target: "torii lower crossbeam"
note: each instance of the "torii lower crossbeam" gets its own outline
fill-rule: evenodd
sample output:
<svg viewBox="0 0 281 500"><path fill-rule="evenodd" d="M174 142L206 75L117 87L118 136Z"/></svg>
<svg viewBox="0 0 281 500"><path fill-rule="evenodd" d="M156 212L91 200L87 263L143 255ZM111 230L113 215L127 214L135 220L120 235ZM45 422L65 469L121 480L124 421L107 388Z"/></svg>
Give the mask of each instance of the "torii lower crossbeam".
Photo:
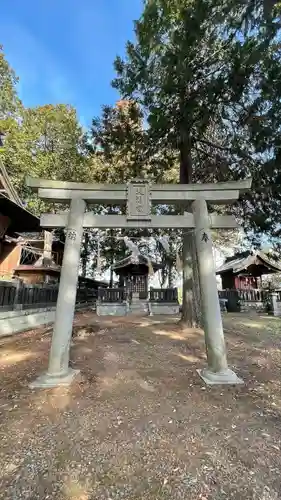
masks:
<svg viewBox="0 0 281 500"><path fill-rule="evenodd" d="M92 212L85 212L83 219L83 228L147 228L151 229L164 228L172 228L176 229L195 228L194 217L192 213L185 213L185 215L165 215L151 216L151 218L147 220L128 220L126 216L118 215L97 215ZM60 214L43 214L40 219L40 225L46 229L61 228L67 227L67 221L69 216L68 212ZM210 214L209 217L209 223L211 228L216 229L228 229L237 228L238 224L233 216L221 215L223 216Z"/></svg>

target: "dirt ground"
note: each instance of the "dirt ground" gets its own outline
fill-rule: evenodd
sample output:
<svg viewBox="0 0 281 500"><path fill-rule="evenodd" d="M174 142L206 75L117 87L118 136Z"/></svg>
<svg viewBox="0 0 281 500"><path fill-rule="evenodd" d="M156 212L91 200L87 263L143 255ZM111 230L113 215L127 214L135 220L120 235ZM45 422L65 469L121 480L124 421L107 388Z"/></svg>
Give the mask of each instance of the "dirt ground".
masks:
<svg viewBox="0 0 281 500"><path fill-rule="evenodd" d="M202 331L182 330L173 318L97 318L91 311L77 315L71 352L72 366L81 370L81 374L69 389L30 390L27 384L46 369L51 328L37 330L1 340L0 353L0 495L0 499L105 500L125 499L130 500L183 499L200 500L241 499L273 500L281 498L281 357L280 350L281 320L265 316L227 315L224 320L229 364L245 382L245 386L229 387L205 387L195 370L206 365Z"/></svg>

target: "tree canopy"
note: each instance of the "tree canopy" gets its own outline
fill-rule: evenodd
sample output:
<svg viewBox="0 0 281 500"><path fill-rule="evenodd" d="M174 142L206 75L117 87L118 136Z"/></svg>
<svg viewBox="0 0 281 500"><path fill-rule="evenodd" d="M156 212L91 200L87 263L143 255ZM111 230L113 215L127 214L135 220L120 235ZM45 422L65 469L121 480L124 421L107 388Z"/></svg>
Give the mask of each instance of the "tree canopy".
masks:
<svg viewBox="0 0 281 500"><path fill-rule="evenodd" d="M138 176L153 182L212 182L243 178L249 175L253 176L253 191L231 209L253 237L261 231L273 236L279 235L279 213L281 206L281 171L280 166L281 116L280 17L280 6L278 2L262 0L255 1L183 0L145 0L142 16L135 24L135 42L128 42L125 59L117 57L115 64L117 76L113 83L120 93L120 99L115 106L104 106L99 117L94 119L91 130L86 133L80 125L74 107L62 104L25 108L17 96L17 78L0 49L0 130L6 133L5 146L2 156L15 186L28 202L31 209L38 213L40 209L32 195L24 188L24 175L28 174L56 179L101 182L125 182ZM107 265L124 254L124 243L116 239L121 233L112 230L103 232L101 246ZM96 250L98 236L94 233L84 240ZM103 207L99 211L123 211L122 206ZM156 207L158 211L166 211L168 207ZM143 234L136 230L130 233L134 236ZM84 253L84 262L88 254L87 248Z"/></svg>
<svg viewBox="0 0 281 500"><path fill-rule="evenodd" d="M104 106L100 117L93 119L92 127L90 135L90 144L91 150L94 154L94 161L97 155L101 160L99 168L95 168L95 177L97 182L105 182L122 183L128 180L145 174L147 167L145 164L145 152L146 134L143 125L143 117L139 107L134 101L128 100L122 100L117 102L115 106Z"/></svg>
<svg viewBox="0 0 281 500"><path fill-rule="evenodd" d="M0 132L5 132L8 127L8 123L10 118L16 116L18 111L21 104L17 94L16 85L18 80L13 70L10 66L8 62L5 57L2 46L0 44Z"/></svg>
<svg viewBox="0 0 281 500"><path fill-rule="evenodd" d="M27 174L45 178L83 181L90 181L92 176L94 160L92 156L90 163L85 132L79 123L75 109L71 105L59 104L55 105L49 104L32 108L27 108L21 103L17 93L17 85L18 79L4 56L2 48L0 46L0 131L5 137L5 146L1 153L1 157L12 180L21 197L27 201L30 209L38 212L39 208L34 197L24 186L24 179Z"/></svg>
<svg viewBox="0 0 281 500"><path fill-rule="evenodd" d="M135 24L136 42L128 42L125 60L118 57L115 62L117 77L113 83L123 98L130 98L138 102L146 116L152 151L166 151L179 156L181 182L240 179L251 174L254 180L253 193L235 210L244 215L245 226L274 233L279 223L278 208L280 203L278 186L280 187L279 145L280 141L280 52L279 35L280 29L278 4L264 13L262 4L254 2L203 0L146 0L142 17ZM265 209L270 212L270 218L264 213ZM266 187L265 192L261 192L261 187Z"/></svg>
<svg viewBox="0 0 281 500"><path fill-rule="evenodd" d="M91 181L91 171L88 154L87 154L84 134L78 122L75 109L70 106L64 105L46 105L38 107L22 109L20 120L15 120L10 126L5 138L5 145L3 153L5 163L9 174L13 180L15 186L22 198L26 200L30 209L36 212L42 211L43 205L37 199L25 186L25 178L27 174L37 177L68 180Z"/></svg>

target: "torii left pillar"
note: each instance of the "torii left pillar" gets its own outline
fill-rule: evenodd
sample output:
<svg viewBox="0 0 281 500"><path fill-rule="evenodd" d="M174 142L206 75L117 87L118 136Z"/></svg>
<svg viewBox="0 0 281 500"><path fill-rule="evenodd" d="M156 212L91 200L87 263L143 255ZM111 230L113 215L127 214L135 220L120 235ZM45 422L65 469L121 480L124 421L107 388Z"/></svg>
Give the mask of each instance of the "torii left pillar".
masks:
<svg viewBox="0 0 281 500"><path fill-rule="evenodd" d="M81 247L83 232L83 222L85 210L85 201L81 199L71 199L64 252L57 303L51 348L49 356L49 362L48 371L30 384L30 388L50 388L62 385L69 385L79 370L75 370L69 367L69 353L75 308Z"/></svg>

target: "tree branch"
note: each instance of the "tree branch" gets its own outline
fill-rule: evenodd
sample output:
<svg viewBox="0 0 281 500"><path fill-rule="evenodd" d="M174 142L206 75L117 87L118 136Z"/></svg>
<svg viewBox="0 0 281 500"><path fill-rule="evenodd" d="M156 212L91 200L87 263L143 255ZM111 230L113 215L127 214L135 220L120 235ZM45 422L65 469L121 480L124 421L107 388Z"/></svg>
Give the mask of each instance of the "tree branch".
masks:
<svg viewBox="0 0 281 500"><path fill-rule="evenodd" d="M204 139L195 139L202 144L204 144L216 149L227 152L233 155L240 156L249 160L253 162L262 163L257 159L255 159L250 155L242 151L236 152L234 152L232 148L226 146L222 146L218 144L216 144L208 140Z"/></svg>

